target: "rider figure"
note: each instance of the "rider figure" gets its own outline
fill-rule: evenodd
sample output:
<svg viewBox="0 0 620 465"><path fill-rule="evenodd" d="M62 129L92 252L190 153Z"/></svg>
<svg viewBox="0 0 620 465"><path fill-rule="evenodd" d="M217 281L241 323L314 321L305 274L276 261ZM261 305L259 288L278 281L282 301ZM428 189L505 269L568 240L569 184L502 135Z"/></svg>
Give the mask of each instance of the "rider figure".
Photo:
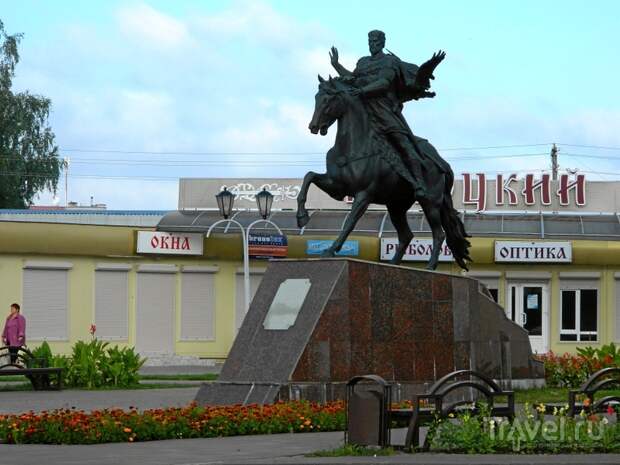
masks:
<svg viewBox="0 0 620 465"><path fill-rule="evenodd" d="M371 55L361 58L358 62L353 72L347 70L338 62L338 50L333 46L330 55L332 65L341 76L353 78L356 88L350 94L362 96L372 116L374 125L379 133L385 135L390 142L397 150L415 182L414 189L417 200L427 200L428 196L422 171L423 160L414 142L415 138L411 131L402 114L403 105L397 93L398 80L403 78L400 72L400 60L394 55L384 53L385 39L385 33L376 29L368 33L369 50Z"/></svg>

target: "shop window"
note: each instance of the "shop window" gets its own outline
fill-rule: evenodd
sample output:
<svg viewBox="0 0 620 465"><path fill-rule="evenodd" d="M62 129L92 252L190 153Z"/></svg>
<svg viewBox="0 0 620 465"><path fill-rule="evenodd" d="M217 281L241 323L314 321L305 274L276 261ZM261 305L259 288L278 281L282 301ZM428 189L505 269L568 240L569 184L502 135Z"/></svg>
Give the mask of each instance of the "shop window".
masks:
<svg viewBox="0 0 620 465"><path fill-rule="evenodd" d="M95 273L95 314L96 334L97 338L105 340L127 340L128 334L128 272L121 270L97 270Z"/></svg>
<svg viewBox="0 0 620 465"><path fill-rule="evenodd" d="M182 282L181 301L181 340L211 340L215 339L214 322L215 296L214 273L210 272L183 272L181 278Z"/></svg>
<svg viewBox="0 0 620 465"><path fill-rule="evenodd" d="M23 298L22 311L27 320L27 340L68 340L68 303L68 272L64 269L49 269L36 268L23 270Z"/></svg>
<svg viewBox="0 0 620 465"><path fill-rule="evenodd" d="M495 302L499 303L499 291L498 293L499 285L499 279L486 277L479 277L474 274L469 274L478 280L480 284L484 285Z"/></svg>
<svg viewBox="0 0 620 465"><path fill-rule="evenodd" d="M561 320L560 341L597 341L598 315L598 293L597 289L563 289L561 292Z"/></svg>

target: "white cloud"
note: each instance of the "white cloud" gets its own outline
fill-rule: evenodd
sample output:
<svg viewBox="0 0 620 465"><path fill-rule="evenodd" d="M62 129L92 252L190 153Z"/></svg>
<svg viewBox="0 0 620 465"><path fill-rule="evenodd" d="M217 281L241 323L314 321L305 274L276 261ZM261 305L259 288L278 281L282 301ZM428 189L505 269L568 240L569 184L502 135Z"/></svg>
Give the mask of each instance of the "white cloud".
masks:
<svg viewBox="0 0 620 465"><path fill-rule="evenodd" d="M563 139L567 143L620 146L620 111L614 110L594 109L584 110L577 113L565 116L571 134L566 134Z"/></svg>
<svg viewBox="0 0 620 465"><path fill-rule="evenodd" d="M283 129L276 121L269 119L265 119L261 120L257 119L250 124L242 127L236 126L227 128L220 133L217 138L217 144L229 151L236 152L258 152L271 150L274 145L283 137Z"/></svg>
<svg viewBox="0 0 620 465"><path fill-rule="evenodd" d="M117 18L120 29L127 36L135 40L140 44L148 48L157 49L163 48L168 49L175 49L190 42L190 36L186 25L181 21L160 12L148 5L143 3L139 3L131 6L125 6L119 9L117 13Z"/></svg>
<svg viewBox="0 0 620 465"><path fill-rule="evenodd" d="M293 43L310 36L317 37L323 30L320 26L310 23L302 23L280 13L267 3L260 1L243 0L233 3L231 7L218 13L197 18L195 22L198 27L213 37L225 40L235 37L241 37L249 40L267 42L272 45L276 44L291 47Z"/></svg>
<svg viewBox="0 0 620 465"><path fill-rule="evenodd" d="M118 107L118 125L123 129L128 127L144 138L161 138L166 131L169 131L175 127L175 122L173 100L166 94L162 93L132 90L125 90L120 94L120 98L117 103Z"/></svg>
<svg viewBox="0 0 620 465"><path fill-rule="evenodd" d="M166 180L152 181L129 179L112 179L80 178L69 176L69 193L68 200L77 202L81 205L89 205L91 195L94 202L106 204L108 209L126 209L137 210L142 209L165 210L173 210L177 208L178 190L178 182ZM53 194L49 192L42 192L35 200L35 205L52 205L54 201ZM60 200L60 205L64 205L65 200L64 177L59 183L57 195Z"/></svg>
<svg viewBox="0 0 620 465"><path fill-rule="evenodd" d="M300 135L306 135L308 132L308 125L311 119L313 110L312 107L295 102L287 102L280 105L278 110L281 120L287 122L291 129Z"/></svg>

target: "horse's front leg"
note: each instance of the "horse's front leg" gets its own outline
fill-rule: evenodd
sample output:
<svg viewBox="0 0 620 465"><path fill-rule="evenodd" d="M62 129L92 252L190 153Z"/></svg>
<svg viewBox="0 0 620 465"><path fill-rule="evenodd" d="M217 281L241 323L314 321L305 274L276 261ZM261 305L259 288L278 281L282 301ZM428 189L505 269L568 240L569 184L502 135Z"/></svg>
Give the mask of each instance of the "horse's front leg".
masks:
<svg viewBox="0 0 620 465"><path fill-rule="evenodd" d="M310 185L313 183L322 190L332 197L338 197L338 194L335 190L335 184L328 174L320 174L310 171L305 176L297 198L298 207L296 216L298 227L301 228L307 225L310 217L305 205L307 199L307 195Z"/></svg>
<svg viewBox="0 0 620 465"><path fill-rule="evenodd" d="M307 224L309 220L309 215L306 209L305 205L307 198L307 193L311 183L313 183L316 177L321 175L317 173L310 171L305 176L299 193L297 198L297 202L298 206L296 215L298 227L301 228Z"/></svg>
<svg viewBox="0 0 620 465"><path fill-rule="evenodd" d="M331 246L322 253L322 256L327 257L333 257L342 247L345 241L354 228L359 219L361 218L367 209L370 203L369 195L364 191L357 194L353 203L350 214L349 214L340 234Z"/></svg>

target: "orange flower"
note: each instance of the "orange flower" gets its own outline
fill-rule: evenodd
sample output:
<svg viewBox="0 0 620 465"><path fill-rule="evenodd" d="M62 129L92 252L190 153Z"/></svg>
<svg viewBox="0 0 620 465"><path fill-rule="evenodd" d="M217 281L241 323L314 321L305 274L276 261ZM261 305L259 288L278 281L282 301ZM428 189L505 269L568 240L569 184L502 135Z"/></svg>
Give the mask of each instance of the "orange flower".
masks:
<svg viewBox="0 0 620 465"><path fill-rule="evenodd" d="M591 401L590 398L585 398L583 402L583 406L585 407L589 407L591 405Z"/></svg>
<svg viewBox="0 0 620 465"><path fill-rule="evenodd" d="M126 433L130 433L132 431L131 428L127 427L126 427L122 430Z"/></svg>

